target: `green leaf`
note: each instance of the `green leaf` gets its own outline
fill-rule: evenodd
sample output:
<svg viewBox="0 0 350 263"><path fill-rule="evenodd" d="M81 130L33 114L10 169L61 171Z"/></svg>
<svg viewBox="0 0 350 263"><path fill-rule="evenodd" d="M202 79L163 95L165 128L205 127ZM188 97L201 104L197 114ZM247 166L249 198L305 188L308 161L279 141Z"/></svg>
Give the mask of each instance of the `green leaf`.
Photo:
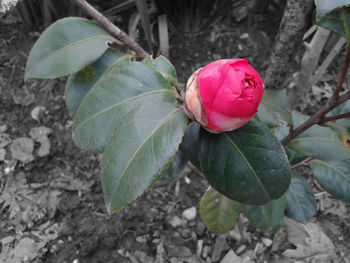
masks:
<svg viewBox="0 0 350 263"><path fill-rule="evenodd" d="M230 132L214 135L201 128L200 139L200 165L202 170L210 185L218 192L233 200L243 203L258 205L262 205L283 195L287 190L289 186L291 178L291 174L288 160L283 148L277 139L265 125L255 120L251 120L248 124L237 130Z"/></svg>
<svg viewBox="0 0 350 263"><path fill-rule="evenodd" d="M96 62L86 67L80 71L70 76L67 82L65 90L65 98L67 107L72 114L76 112L81 103L83 99L93 86L95 86L105 73L109 71L113 66L122 61L130 58L130 56L122 53L116 50L108 49Z"/></svg>
<svg viewBox="0 0 350 263"><path fill-rule="evenodd" d="M325 124L337 133L339 137L348 136L349 136L350 132L350 118L342 118L344 119L340 119L330 122L328 122ZM333 116L342 114L350 112L350 101L348 101L340 105L328 114L327 113L327 117L329 116Z"/></svg>
<svg viewBox="0 0 350 263"><path fill-rule="evenodd" d="M288 148L285 148L286 153L288 157L288 159L291 165L292 164L296 164L304 160L309 157L300 154Z"/></svg>
<svg viewBox="0 0 350 263"><path fill-rule="evenodd" d="M76 18L71 17L58 20L46 29L39 38L33 47L28 58L25 73L25 80L32 78L45 78L43 79L55 78L71 74L80 70L92 63L102 55L108 48L106 41L114 42L116 40L97 24L84 18Z"/></svg>
<svg viewBox="0 0 350 263"><path fill-rule="evenodd" d="M191 122L187 127L185 133L182 143L181 143L179 148L184 154L196 167L200 169L199 158L199 139L201 126L196 122Z"/></svg>
<svg viewBox="0 0 350 263"><path fill-rule="evenodd" d="M294 151L287 147L285 150L288 157L288 159L291 164L295 164L307 158L307 156L303 155L300 154ZM283 125L273 129L274 136L275 135L278 139L279 141L283 140L289 133L290 129L290 127Z"/></svg>
<svg viewBox="0 0 350 263"><path fill-rule="evenodd" d="M171 159L175 154L181 141L187 121L187 117L183 112L182 108L172 103L167 103L155 102L143 105L138 109L131 112L124 118L120 125L115 131L113 136L109 141L104 153L101 170L105 200L108 212L113 213L119 211L151 187L152 183L159 178L160 175L164 173L169 164Z"/></svg>
<svg viewBox="0 0 350 263"><path fill-rule="evenodd" d="M252 225L257 228L265 232L270 232L274 233L278 231L281 227L283 223L284 213L285 208L286 204L286 199L284 194L283 196L276 200L274 200L263 206L249 205L243 205L243 209L244 213L249 220Z"/></svg>
<svg viewBox="0 0 350 263"><path fill-rule="evenodd" d="M350 151L339 139L336 133L331 129L327 127L322 127L318 125L315 125L308 129L291 142L288 147L297 152L303 155L308 156L323 160L342 160L346 159L350 157ZM297 127L309 118L308 117L297 112L293 112L293 120L296 128Z"/></svg>
<svg viewBox="0 0 350 263"><path fill-rule="evenodd" d="M286 194L286 210L285 212L287 216L297 221L304 223L308 222L315 214L317 205L311 188L307 182L303 177L297 176L292 176L291 184L289 189Z"/></svg>
<svg viewBox="0 0 350 263"><path fill-rule="evenodd" d="M210 231L218 234L222 234L227 232L232 229L241 210L242 205L239 203L229 199L219 193L212 188L210 188L203 196L200 202L200 215L204 223Z"/></svg>
<svg viewBox="0 0 350 263"><path fill-rule="evenodd" d="M292 118L287 96L285 90L265 90L264 93L261 104L259 106L257 115L258 119L271 127L277 127L283 124L287 124L292 125Z"/></svg>
<svg viewBox="0 0 350 263"><path fill-rule="evenodd" d="M177 177L182 171L185 167L188 161L188 160L185 156L181 151L177 151L177 152L174 158L166 172L166 174L169 178L173 179Z"/></svg>
<svg viewBox="0 0 350 263"><path fill-rule="evenodd" d="M349 29L350 21L350 8L348 7L343 7L335 9L334 10L326 14L322 15L324 13L322 9L317 15L316 18L316 24L323 27L327 29L338 33L343 36L344 36L348 43L349 43L350 39L350 27ZM349 4L349 0L347 4L348 6ZM339 5L339 7L341 6L345 6L343 5Z"/></svg>
<svg viewBox="0 0 350 263"><path fill-rule="evenodd" d="M350 203L350 160L338 161L327 161L329 162L318 160L313 160L310 164L312 171L314 175L320 182L324 189L336 198Z"/></svg>
<svg viewBox="0 0 350 263"><path fill-rule="evenodd" d="M162 101L175 103L176 99L175 93L167 81L157 72L139 62L129 61L125 61L115 65L106 73L102 77L84 98L74 118L73 133L73 139L80 148L101 152L124 116L129 112L142 104L146 103Z"/></svg>
<svg viewBox="0 0 350 263"><path fill-rule="evenodd" d="M177 79L177 76L175 68L169 60L165 57L161 55L155 59L151 59L150 57L146 58L143 62L147 65L152 67L159 72L167 79L171 81L173 81Z"/></svg>
<svg viewBox="0 0 350 263"><path fill-rule="evenodd" d="M323 16L331 12L335 9L345 6L349 6L350 5L350 1L348 0L315 0L317 15L322 16Z"/></svg>

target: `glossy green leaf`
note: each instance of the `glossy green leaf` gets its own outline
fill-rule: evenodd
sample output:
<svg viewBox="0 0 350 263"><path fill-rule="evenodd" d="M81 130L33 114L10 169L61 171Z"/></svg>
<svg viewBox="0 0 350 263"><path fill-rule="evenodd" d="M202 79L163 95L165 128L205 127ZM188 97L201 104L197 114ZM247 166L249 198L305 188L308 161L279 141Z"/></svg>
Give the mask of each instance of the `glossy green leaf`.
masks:
<svg viewBox="0 0 350 263"><path fill-rule="evenodd" d="M344 5L338 5L340 6L338 7L343 6L343 7L335 9L334 10L322 16L323 12L317 14L316 19L316 24L325 28L332 31L339 33L340 35L344 36L348 43L349 43L350 39L350 27L349 29L350 21L350 7L344 7ZM349 0L347 4L348 5L350 5Z"/></svg>
<svg viewBox="0 0 350 263"><path fill-rule="evenodd" d="M74 73L82 69L96 60L106 51L108 47L106 43L108 41L112 42L115 41L108 33L97 24L84 18L77 18L72 17L59 20L47 28L41 35L33 47L28 57L25 73L25 79L34 78L42 78L47 79L60 77Z"/></svg>
<svg viewBox="0 0 350 263"><path fill-rule="evenodd" d="M323 16L331 12L335 9L345 6L349 6L350 5L350 1L348 0L315 0L317 15L322 16Z"/></svg>
<svg viewBox="0 0 350 263"><path fill-rule="evenodd" d="M297 221L304 223L308 222L315 214L317 205L311 188L307 182L303 177L297 176L292 176L291 184L289 189L286 194L286 209L285 214L289 217Z"/></svg>
<svg viewBox="0 0 350 263"><path fill-rule="evenodd" d="M212 188L210 188L203 196L200 202L200 215L204 223L210 231L215 233L222 234L227 232L231 230L235 224L237 218L240 213L242 205L239 203L229 199L219 193Z"/></svg>
<svg viewBox="0 0 350 263"><path fill-rule="evenodd" d="M249 205L243 205L243 211L246 216L249 220L252 225L257 228L265 232L270 232L274 233L278 231L281 227L283 223L284 213L286 205L286 199L284 194L283 196L276 200L274 200L263 206Z"/></svg>
<svg viewBox="0 0 350 263"><path fill-rule="evenodd" d="M304 160L309 157L302 155L288 148L285 148L286 153L289 161L291 165L292 164L296 164Z"/></svg>
<svg viewBox="0 0 350 263"><path fill-rule="evenodd" d="M314 125L300 135L289 144L288 147L297 152L303 155L312 157L323 160L343 160L350 157L350 151L339 139L338 135L331 129L327 127L322 127L318 125ZM308 117L297 112L293 112L293 120L296 128L297 127L306 120L308 119Z"/></svg>
<svg viewBox="0 0 350 263"><path fill-rule="evenodd" d="M337 133L339 137L345 136L349 136L350 132L350 118L342 118L344 119L340 119L330 122L328 122L325 124ZM327 115L326 117L333 116L350 112L350 101L348 101L340 105L328 114Z"/></svg>
<svg viewBox="0 0 350 263"><path fill-rule="evenodd" d="M152 183L160 177L165 171L177 150L182 138L187 120L182 108L173 103L169 103L153 102L155 103L143 104L140 108L129 113L123 120L114 133L103 153L104 157L102 163L101 171L105 200L108 212L113 213L119 211L151 187Z"/></svg>
<svg viewBox="0 0 350 263"><path fill-rule="evenodd" d="M143 62L147 65L152 67L162 74L165 78L171 81L173 81L177 79L177 76L175 68L169 60L165 57L161 55L155 59L151 59L150 57L146 58Z"/></svg>
<svg viewBox="0 0 350 263"><path fill-rule="evenodd" d="M284 124L292 125L292 118L287 96L285 90L273 90L265 90L264 93L261 104L259 106L257 115L258 119L271 127L276 127L280 126Z"/></svg>
<svg viewBox="0 0 350 263"><path fill-rule="evenodd" d="M199 139L201 126L196 122L191 122L187 127L185 133L182 143L181 143L179 148L184 154L196 167L200 169L199 158Z"/></svg>
<svg viewBox="0 0 350 263"><path fill-rule="evenodd" d="M166 172L167 177L173 179L175 178L182 172L186 165L188 161L188 160L184 154L180 151L177 151L177 152L169 167Z"/></svg>
<svg viewBox="0 0 350 263"><path fill-rule="evenodd" d="M200 138L200 165L203 172L210 185L220 193L233 200L243 203L258 205L262 205L280 197L286 192L289 186L291 178L289 163L283 148L277 139L265 125L255 120L253 120L238 130L215 135L201 129Z"/></svg>
<svg viewBox="0 0 350 263"><path fill-rule="evenodd" d="M327 161L329 162L318 160L313 160L310 164L312 171L314 175L320 182L324 189L336 198L350 203L350 160L338 161Z"/></svg>
<svg viewBox="0 0 350 263"><path fill-rule="evenodd" d="M83 99L93 86L96 85L103 75L110 70L113 66L122 61L130 58L130 56L124 54L119 51L112 49L108 49L97 61L78 72L70 76L67 82L65 90L65 98L67 107L72 114L76 112L81 103Z"/></svg>
<svg viewBox="0 0 350 263"><path fill-rule="evenodd" d="M124 116L129 112L142 104L146 103L163 101L175 103L176 99L175 94L168 82L157 72L139 62L128 61L119 63L110 69L87 94L81 104L74 118L73 133L73 139L80 148L102 152L108 140L115 130Z"/></svg>

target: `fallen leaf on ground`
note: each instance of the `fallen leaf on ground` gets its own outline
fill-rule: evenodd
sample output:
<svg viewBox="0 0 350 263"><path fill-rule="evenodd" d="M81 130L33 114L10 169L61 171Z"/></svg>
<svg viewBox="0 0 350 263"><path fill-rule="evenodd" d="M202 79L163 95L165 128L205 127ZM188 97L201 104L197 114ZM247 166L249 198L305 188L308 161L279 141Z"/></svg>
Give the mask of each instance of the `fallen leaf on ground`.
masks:
<svg viewBox="0 0 350 263"><path fill-rule="evenodd" d="M15 263L30 262L37 257L38 254L41 248L45 247L45 242L39 241L34 241L33 239L26 237L24 237L24 238L20 240L18 244L13 248L5 246L0 254L0 262L5 263Z"/></svg>
<svg viewBox="0 0 350 263"><path fill-rule="evenodd" d="M300 223L286 217L285 222L287 228L288 238L287 236L289 242L296 246L296 249L288 249L281 254L284 256L294 258L308 258L317 256L319 258L324 258L325 255L328 261L334 252L335 248L332 242L318 225L314 223L310 223L304 224Z"/></svg>
<svg viewBox="0 0 350 263"><path fill-rule="evenodd" d="M12 153L12 158L18 160L23 163L26 164L31 162L34 160L33 153L32 155L34 148L34 142L32 139L25 137L22 137L15 139L12 143L10 147L11 155Z"/></svg>
<svg viewBox="0 0 350 263"><path fill-rule="evenodd" d="M48 155L50 152L51 145L48 136L49 135L52 133L52 129L49 128L44 126L40 126L42 127L35 127L30 130L30 133L29 133L32 139L40 143L40 148L39 148L37 153L39 157L43 157Z"/></svg>

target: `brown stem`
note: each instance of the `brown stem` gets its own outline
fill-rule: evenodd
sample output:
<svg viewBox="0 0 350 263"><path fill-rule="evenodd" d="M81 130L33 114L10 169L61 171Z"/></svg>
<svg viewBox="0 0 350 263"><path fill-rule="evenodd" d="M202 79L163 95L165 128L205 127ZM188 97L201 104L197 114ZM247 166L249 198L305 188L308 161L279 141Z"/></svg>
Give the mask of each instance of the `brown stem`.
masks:
<svg viewBox="0 0 350 263"><path fill-rule="evenodd" d="M342 71L338 79L337 85L330 99L328 104L323 107L306 121L299 126L286 136L280 143L285 147L295 138L302 133L315 124L319 124L331 120L335 120L334 117L336 116L324 118L326 114L344 102L350 99L350 91L341 96L338 96L345 78L346 73L349 66L350 60L350 43L347 46L347 51ZM345 118L343 115L341 118Z"/></svg>
<svg viewBox="0 0 350 263"><path fill-rule="evenodd" d="M350 91L345 94L341 96L340 95L334 103L330 103L321 108L319 111L312 116L306 121L297 128L295 129L287 136L281 141L282 145L285 147L295 138L313 125L323 121L326 114L335 108L339 105L350 99Z"/></svg>
<svg viewBox="0 0 350 263"><path fill-rule="evenodd" d="M341 90L346 74L347 71L349 66L350 60L350 44L347 44L347 50L345 60L343 66L342 71L338 79L338 81L336 87L330 100L330 104L334 103L337 99Z"/></svg>
<svg viewBox="0 0 350 263"><path fill-rule="evenodd" d="M309 157L300 162L291 166L291 169L294 169L300 166L305 165L310 162L313 158L311 157Z"/></svg>
<svg viewBox="0 0 350 263"><path fill-rule="evenodd" d="M336 120L345 118L349 118L350 116L350 112L346 113L333 116L328 117L324 117L318 124L322 124L327 122Z"/></svg>
<svg viewBox="0 0 350 263"><path fill-rule="evenodd" d="M87 2L84 0L74 0L76 4L82 8L105 29L114 37L122 42L137 54L137 56L144 59L145 58L149 56L149 55L142 47L132 40L131 40L127 34L116 26L109 20L93 7Z"/></svg>

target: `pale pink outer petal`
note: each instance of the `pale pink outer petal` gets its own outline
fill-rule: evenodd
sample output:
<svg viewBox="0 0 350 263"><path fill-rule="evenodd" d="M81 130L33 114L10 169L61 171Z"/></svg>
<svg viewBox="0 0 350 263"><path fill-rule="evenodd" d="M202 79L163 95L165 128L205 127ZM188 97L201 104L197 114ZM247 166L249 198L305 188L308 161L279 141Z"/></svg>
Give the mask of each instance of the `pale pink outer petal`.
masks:
<svg viewBox="0 0 350 263"><path fill-rule="evenodd" d="M220 132L227 131L232 131L237 129L243 126L249 122L253 117L253 116L248 117L244 118L234 118L227 116L224 115L217 112L212 112L211 114L211 118L212 122L208 124L205 128L210 131Z"/></svg>
<svg viewBox="0 0 350 263"><path fill-rule="evenodd" d="M197 74L200 69L199 69L192 74L187 83L184 100L184 109L187 116L205 126L208 122L207 119L201 98L199 94L199 92L198 79Z"/></svg>

